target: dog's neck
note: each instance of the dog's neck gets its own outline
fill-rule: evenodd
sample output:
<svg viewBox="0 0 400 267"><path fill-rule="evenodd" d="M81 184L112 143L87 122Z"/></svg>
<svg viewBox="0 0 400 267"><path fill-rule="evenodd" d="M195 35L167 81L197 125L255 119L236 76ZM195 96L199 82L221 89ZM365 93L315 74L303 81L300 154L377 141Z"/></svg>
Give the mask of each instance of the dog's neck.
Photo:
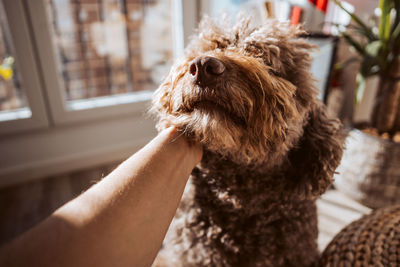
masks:
<svg viewBox="0 0 400 267"><path fill-rule="evenodd" d="M205 150L202 162L193 170L192 177L192 182L195 187L195 201L200 207L207 206L212 206L215 208L207 212L211 214L214 210L220 212L224 211L231 212L235 211L248 214L242 216L249 216L260 213L267 212L275 206L279 204L296 202L299 200L295 195L290 193L288 188L292 187L287 180L286 174L282 170L274 169L265 170L257 173L253 167L239 165L214 153Z"/></svg>
<svg viewBox="0 0 400 267"><path fill-rule="evenodd" d="M257 165L250 163L246 165L240 164L233 161L228 158L216 153L210 151L205 149L201 163L199 165L199 169L207 169L207 172L219 173L224 176L229 176L233 171L236 175L249 176L269 176L273 173L282 172L282 163L287 160L288 155L284 155L276 158L275 162L270 162L269 158L264 161L265 162Z"/></svg>
<svg viewBox="0 0 400 267"><path fill-rule="evenodd" d="M248 188L260 188L260 195L268 189L269 192L274 192L280 196L273 199L287 200L294 199L299 200L297 192L299 183L301 183L301 177L295 173L296 166L292 166L293 158L303 153L303 145L300 139L298 144L289 151L285 156L280 159L280 164L250 165L244 165L238 164L213 152L206 150L204 152L202 162L193 170L193 176L202 181L193 181L201 187L207 187L215 193L223 193L228 192L232 195L236 195L240 198L241 193L247 198L254 193L247 192ZM246 195L248 193L251 195Z"/></svg>
<svg viewBox="0 0 400 267"><path fill-rule="evenodd" d="M275 180L280 179L283 173L282 166L279 167L275 166L269 167L270 165L263 166L257 165L244 165L238 164L218 154L205 150L202 161L193 172L199 172L206 181L210 187L213 187L213 190L222 191L227 190L233 192L235 188L240 191L250 187L250 184L263 184L267 183L271 184Z"/></svg>

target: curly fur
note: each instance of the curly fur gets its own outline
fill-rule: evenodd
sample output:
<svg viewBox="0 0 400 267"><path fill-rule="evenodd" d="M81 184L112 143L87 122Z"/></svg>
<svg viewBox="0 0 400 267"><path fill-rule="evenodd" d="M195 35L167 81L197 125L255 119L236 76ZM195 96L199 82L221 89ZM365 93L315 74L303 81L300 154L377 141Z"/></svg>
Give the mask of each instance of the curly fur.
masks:
<svg viewBox="0 0 400 267"><path fill-rule="evenodd" d="M241 18L233 27L222 26L206 18L201 21L198 35L191 40L184 57L173 66L170 73L153 96L152 112L159 118L157 128L162 129L169 125L176 125L186 136L204 144L204 155L202 161L193 171L189 185L165 241L165 248L161 251L156 264L164 266L309 266L317 259L318 253L316 240L318 233L315 200L331 184L334 171L341 159L344 138L338 121L327 117L324 106L318 102L312 76L309 72L310 62L309 50L314 48L303 39L296 37L303 32L300 28L272 21L260 27L251 27L248 19ZM201 56L214 57L224 64L226 70L212 85L202 86L194 83L189 71L191 62Z"/></svg>

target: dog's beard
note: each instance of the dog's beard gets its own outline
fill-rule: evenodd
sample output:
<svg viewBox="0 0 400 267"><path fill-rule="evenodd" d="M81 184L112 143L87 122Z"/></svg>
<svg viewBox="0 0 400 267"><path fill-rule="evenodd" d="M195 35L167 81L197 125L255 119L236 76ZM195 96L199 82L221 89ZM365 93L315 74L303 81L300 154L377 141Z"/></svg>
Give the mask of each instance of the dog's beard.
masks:
<svg viewBox="0 0 400 267"><path fill-rule="evenodd" d="M239 121L237 123L238 117L222 110L224 108L207 102L201 102L195 104L193 110L189 112L183 112L178 115L165 115L158 125L159 128L164 128L165 126L172 125L181 130L186 136L199 142L207 149L220 154L223 156L231 158L238 153L241 153L245 130ZM242 159L247 162L251 160L247 157Z"/></svg>
<svg viewBox="0 0 400 267"><path fill-rule="evenodd" d="M209 122L216 121L213 123L218 123L221 121L225 121L225 124L235 124L238 128L247 129L247 121L242 114L240 114L234 109L228 105L224 101L211 99L206 99L204 100L199 100L193 103L192 107L189 111L189 113L193 113L197 117L205 117L211 121Z"/></svg>
<svg viewBox="0 0 400 267"><path fill-rule="evenodd" d="M261 114L264 110L255 104L256 101L246 94L242 88L231 87L227 88L201 88L192 85L183 79L176 83L173 90L169 87L161 87L155 94L153 100L153 106L151 111L158 116L160 120L157 125L158 131L170 126L174 126L181 130L183 134L191 139L201 143L205 149L218 154L224 158L228 158L238 164L245 165L259 163L265 160L265 156L269 152L265 140L260 132L260 125L257 126L253 125L256 119L262 118ZM256 117L254 116L256 107L258 107Z"/></svg>

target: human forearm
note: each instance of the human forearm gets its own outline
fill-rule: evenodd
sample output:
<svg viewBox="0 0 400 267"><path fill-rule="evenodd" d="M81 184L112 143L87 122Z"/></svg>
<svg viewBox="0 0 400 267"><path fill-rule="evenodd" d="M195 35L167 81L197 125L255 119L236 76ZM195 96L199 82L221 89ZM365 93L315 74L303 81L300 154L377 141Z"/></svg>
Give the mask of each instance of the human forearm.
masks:
<svg viewBox="0 0 400 267"><path fill-rule="evenodd" d="M161 134L140 151L127 160L109 175L78 198L67 204L58 210L46 221L13 243L14 247L25 243L31 246L24 245L26 257L24 259L32 265L40 257L39 265L54 264L64 266L148 266L157 252L176 209L188 177L191 170L200 159L202 150L198 147L191 147L185 139L176 137L173 133L168 131ZM31 239L40 240L39 244L32 245ZM22 259L14 257L17 261Z"/></svg>

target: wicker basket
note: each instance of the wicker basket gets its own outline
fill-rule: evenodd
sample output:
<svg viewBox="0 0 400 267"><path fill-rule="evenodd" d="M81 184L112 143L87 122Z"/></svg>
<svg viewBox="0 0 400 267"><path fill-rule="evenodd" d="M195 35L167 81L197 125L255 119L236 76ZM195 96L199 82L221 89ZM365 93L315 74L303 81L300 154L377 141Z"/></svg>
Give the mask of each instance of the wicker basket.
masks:
<svg viewBox="0 0 400 267"><path fill-rule="evenodd" d="M370 214L365 216L349 225L340 232L330 243L322 254L318 266L330 267L339 266L353 266L357 267L370 266L391 266L396 267L400 266L400 205L396 205L388 208L379 209Z"/></svg>
<svg viewBox="0 0 400 267"><path fill-rule="evenodd" d="M374 208L383 207L394 204L400 204L400 144L378 138L364 133L358 130L352 130L346 140L346 148L340 165L335 176L335 185L337 189L354 199L369 207Z"/></svg>

